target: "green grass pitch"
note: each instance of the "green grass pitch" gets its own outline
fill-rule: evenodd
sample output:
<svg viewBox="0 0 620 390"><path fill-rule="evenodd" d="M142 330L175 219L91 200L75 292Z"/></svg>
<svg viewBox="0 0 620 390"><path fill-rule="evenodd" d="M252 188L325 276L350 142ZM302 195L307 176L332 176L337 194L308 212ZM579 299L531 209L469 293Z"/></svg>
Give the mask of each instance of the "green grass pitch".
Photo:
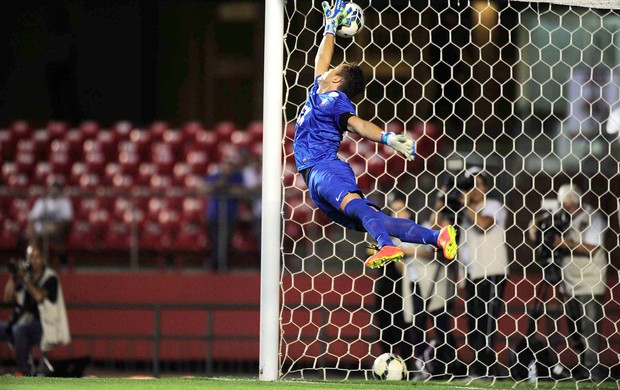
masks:
<svg viewBox="0 0 620 390"><path fill-rule="evenodd" d="M116 389L131 390L154 389L183 389L251 390L256 389L304 389L345 390L382 389L389 390L406 389L410 390L471 389L531 389L536 388L535 383L494 382L473 382L463 381L441 382L398 382L354 380L337 382L329 381L291 381L263 382L256 380L228 378L172 378L150 379L108 378L54 378L0 377L0 389L35 389L40 390L55 389L60 390L83 389ZM618 384L614 382L600 384L565 382L567 383L539 382L537 389L619 389Z"/></svg>

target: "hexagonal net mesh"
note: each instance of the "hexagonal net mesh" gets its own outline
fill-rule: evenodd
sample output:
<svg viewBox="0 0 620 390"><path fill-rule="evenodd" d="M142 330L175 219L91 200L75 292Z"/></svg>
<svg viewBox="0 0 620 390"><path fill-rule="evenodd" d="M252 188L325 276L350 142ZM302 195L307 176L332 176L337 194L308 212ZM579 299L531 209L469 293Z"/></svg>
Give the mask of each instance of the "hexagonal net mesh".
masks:
<svg viewBox="0 0 620 390"><path fill-rule="evenodd" d="M406 361L410 379L457 377L612 379L619 377L618 238L618 132L620 128L620 18L617 2L607 2L610 8L588 8L544 2L359 0L366 17L364 29L352 39L337 38L332 65L345 61L361 63L368 87L356 104L358 116L395 132L406 134L417 141L417 160L407 163L390 148L346 132L338 156L350 164L365 195L390 214L406 217L431 227L452 222L459 232L460 248L455 262L444 261L433 246L404 245L405 261L375 270L364 268L371 236L341 227L319 211L310 198L304 180L295 168L293 153L295 121L313 81L314 57L323 32L323 13L318 2L289 1L285 6L285 124L283 178L284 184L281 291L281 375L287 377L351 378L369 376L374 359L383 352L399 353Z"/></svg>

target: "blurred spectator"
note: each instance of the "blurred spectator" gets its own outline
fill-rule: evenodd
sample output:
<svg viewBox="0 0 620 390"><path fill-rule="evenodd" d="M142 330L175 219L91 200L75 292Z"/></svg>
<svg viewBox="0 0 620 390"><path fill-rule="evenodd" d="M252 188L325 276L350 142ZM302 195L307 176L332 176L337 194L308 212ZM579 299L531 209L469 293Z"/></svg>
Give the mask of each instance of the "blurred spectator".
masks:
<svg viewBox="0 0 620 390"><path fill-rule="evenodd" d="M251 203L255 226L256 237L260 240L261 232L261 226L262 204L261 198L262 178L262 163L260 159L248 153L245 160L245 164L242 171L243 177L243 183L249 194L252 198Z"/></svg>
<svg viewBox="0 0 620 390"><path fill-rule="evenodd" d="M562 209L570 215L570 225L566 233L557 236L554 245L561 255L562 278L567 294L566 312L572 324L573 333L568 336L579 356L580 366L572 375L577 379L589 378L594 381L604 380L606 374L599 360L603 341L601 330L604 316L603 301L606 290L606 283L608 259L607 252L601 247L606 224L603 214L581 201L582 195L579 189L574 185L566 184L559 188L557 197Z"/></svg>
<svg viewBox="0 0 620 390"><path fill-rule="evenodd" d="M65 305L60 282L57 275L47 264L47 259L39 246L28 246L26 259L12 260L9 266L11 277L7 282L4 289L4 301L14 305L10 321L1 325L0 330L15 350L18 375L27 375L44 374L46 367L49 371L49 363L45 358L44 353L60 345L67 345L70 341L70 335ZM39 369L35 370L30 350L33 345L39 345L41 354L39 362Z"/></svg>
<svg viewBox="0 0 620 390"><path fill-rule="evenodd" d="M70 227L73 217L73 210L71 202L63 193L63 188L62 181L58 179L53 179L50 184L47 195L36 200L29 216L28 227L28 234L30 243L36 243L40 242L46 258L52 258L53 253L57 255L62 265L66 266L68 262L66 247L66 243Z"/></svg>
<svg viewBox="0 0 620 390"><path fill-rule="evenodd" d="M504 206L497 200L486 196L490 188L490 176L476 167L465 172L465 177L470 179L470 189L461 188L464 193L461 199L464 206L464 214L459 249L459 257L466 269L466 310L468 321L467 343L473 350L474 358L469 368L469 376L480 378L498 375L496 343L498 320L504 309L503 293L505 288L508 263L505 228L507 212Z"/></svg>
<svg viewBox="0 0 620 390"><path fill-rule="evenodd" d="M223 159L213 172L207 175L202 192L208 195L206 212L207 212L208 231L212 249L208 261L209 269L225 271L227 267L228 250L233 230L238 219L238 198L244 194L243 181L243 174L238 168L233 158L229 157Z"/></svg>

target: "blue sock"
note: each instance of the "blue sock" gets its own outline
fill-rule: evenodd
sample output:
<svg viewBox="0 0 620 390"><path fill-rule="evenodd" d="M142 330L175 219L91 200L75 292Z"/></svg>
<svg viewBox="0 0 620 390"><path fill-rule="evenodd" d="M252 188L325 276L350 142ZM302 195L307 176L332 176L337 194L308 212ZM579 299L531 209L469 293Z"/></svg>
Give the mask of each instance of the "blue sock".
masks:
<svg viewBox="0 0 620 390"><path fill-rule="evenodd" d="M391 217L381 213L383 221L389 235L396 237L405 242L420 244L431 244L436 246L440 230L435 230L424 227L411 220L407 219Z"/></svg>
<svg viewBox="0 0 620 390"><path fill-rule="evenodd" d="M356 219L360 221L366 230L377 242L380 248L386 245L394 246L394 244L390 237L382 218L383 213L370 206L362 199L357 198L350 201L344 208L344 213L348 216Z"/></svg>

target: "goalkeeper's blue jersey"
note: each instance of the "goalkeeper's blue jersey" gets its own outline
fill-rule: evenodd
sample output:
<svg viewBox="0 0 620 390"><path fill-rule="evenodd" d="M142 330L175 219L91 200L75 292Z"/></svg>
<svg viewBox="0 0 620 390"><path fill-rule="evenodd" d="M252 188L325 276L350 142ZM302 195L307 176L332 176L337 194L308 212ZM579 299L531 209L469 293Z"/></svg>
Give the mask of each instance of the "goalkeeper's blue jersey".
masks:
<svg viewBox="0 0 620 390"><path fill-rule="evenodd" d="M319 87L318 76L309 92L307 100L297 119L294 143L294 153L298 172L310 167L321 161L337 159L337 153L346 128L341 129L339 121L340 115L348 113L355 116L355 107L343 91L331 91L324 93L317 93Z"/></svg>

